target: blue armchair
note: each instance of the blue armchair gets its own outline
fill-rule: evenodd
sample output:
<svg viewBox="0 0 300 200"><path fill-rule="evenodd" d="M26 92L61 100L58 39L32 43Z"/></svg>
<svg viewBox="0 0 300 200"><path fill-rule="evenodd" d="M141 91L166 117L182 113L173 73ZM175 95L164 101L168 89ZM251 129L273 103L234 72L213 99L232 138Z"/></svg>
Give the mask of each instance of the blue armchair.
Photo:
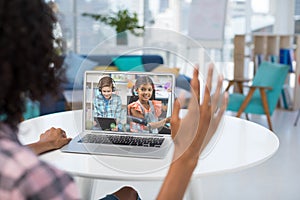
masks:
<svg viewBox="0 0 300 200"><path fill-rule="evenodd" d="M227 110L237 112L237 117L240 117L242 113L249 113L262 115L266 115L270 131L272 129L271 116L275 109L278 101L289 69L288 65L266 62L262 62L259 67L254 77L252 84L249 89L248 93L245 95L241 93L233 93L229 95L229 100ZM228 90L229 88L225 89Z"/></svg>
<svg viewBox="0 0 300 200"><path fill-rule="evenodd" d="M25 104L25 112L23 114L23 120L26 120L31 118L38 117L40 114L40 107L39 109L40 103L37 101L33 101L28 98L27 97Z"/></svg>

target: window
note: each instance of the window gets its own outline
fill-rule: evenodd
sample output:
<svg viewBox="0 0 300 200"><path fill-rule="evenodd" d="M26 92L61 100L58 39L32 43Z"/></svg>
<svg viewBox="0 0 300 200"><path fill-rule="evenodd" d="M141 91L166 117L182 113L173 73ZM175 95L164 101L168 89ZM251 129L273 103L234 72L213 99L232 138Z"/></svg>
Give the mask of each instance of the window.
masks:
<svg viewBox="0 0 300 200"><path fill-rule="evenodd" d="M55 0L59 7L59 21L63 30L64 37L67 43L67 48L78 53L87 54L100 43L107 38L115 34L114 29L108 26L87 17L83 17L82 13L86 12L93 13L105 13L118 10L121 8L127 8L132 11L138 13L140 19L143 20L143 12L138 12L143 10L141 6L143 5L140 1L128 0L65 0Z"/></svg>

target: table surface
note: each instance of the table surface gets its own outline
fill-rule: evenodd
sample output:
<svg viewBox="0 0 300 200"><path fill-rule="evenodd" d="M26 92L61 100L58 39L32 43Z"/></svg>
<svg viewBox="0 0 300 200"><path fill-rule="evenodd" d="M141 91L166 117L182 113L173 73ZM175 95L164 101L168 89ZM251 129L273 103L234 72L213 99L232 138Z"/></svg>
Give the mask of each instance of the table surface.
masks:
<svg viewBox="0 0 300 200"><path fill-rule="evenodd" d="M193 175L195 177L235 171L250 167L259 164L272 156L277 150L279 146L279 141L275 134L266 128L252 122L229 116L225 116L219 129L220 134L214 147L206 157L201 159ZM99 155L64 153L59 150L55 150L42 155L41 159L56 166L61 169L67 171L76 176L99 179L120 180L134 181L141 180L145 181L158 180L163 180L167 172L172 156L172 150L170 150L168 156L164 159L156 159ZM74 137L82 130L82 110L57 113L43 116L25 121L20 124L20 129L19 138L24 145L38 140L39 134L45 131L51 127L59 127L65 130L69 136Z"/></svg>

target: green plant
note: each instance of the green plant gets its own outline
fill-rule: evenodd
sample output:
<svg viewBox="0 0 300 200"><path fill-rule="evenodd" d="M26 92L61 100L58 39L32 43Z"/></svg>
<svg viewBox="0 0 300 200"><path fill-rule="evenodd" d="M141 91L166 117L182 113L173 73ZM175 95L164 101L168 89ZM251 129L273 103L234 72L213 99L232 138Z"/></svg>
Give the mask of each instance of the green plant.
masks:
<svg viewBox="0 0 300 200"><path fill-rule="evenodd" d="M104 15L100 14L84 13L81 15L84 16L90 17L97 21L99 21L107 25L109 25L115 28L116 32L119 33L129 30L133 35L138 36L142 36L142 35L144 31L144 26L140 26L136 12L132 13L131 13L126 9L122 10L117 11L119 12L113 12L110 14ZM136 31L138 30L142 31L140 32Z"/></svg>

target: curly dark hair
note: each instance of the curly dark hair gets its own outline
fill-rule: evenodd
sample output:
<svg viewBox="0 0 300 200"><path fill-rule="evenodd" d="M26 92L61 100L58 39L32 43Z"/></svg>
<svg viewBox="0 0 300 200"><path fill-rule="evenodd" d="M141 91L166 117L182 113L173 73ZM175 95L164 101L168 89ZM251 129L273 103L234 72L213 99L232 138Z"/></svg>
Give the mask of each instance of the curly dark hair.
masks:
<svg viewBox="0 0 300 200"><path fill-rule="evenodd" d="M58 65L58 55L55 54L53 43L54 38L53 33L53 29L56 19L49 6L42 0L10 0L0 2L0 91L0 116L4 117L3 121L10 126L15 129L22 118L22 115L25 110L25 101L27 97L33 100L40 100L47 93L57 94L59 91L59 85L64 79L64 71L60 63Z"/></svg>

